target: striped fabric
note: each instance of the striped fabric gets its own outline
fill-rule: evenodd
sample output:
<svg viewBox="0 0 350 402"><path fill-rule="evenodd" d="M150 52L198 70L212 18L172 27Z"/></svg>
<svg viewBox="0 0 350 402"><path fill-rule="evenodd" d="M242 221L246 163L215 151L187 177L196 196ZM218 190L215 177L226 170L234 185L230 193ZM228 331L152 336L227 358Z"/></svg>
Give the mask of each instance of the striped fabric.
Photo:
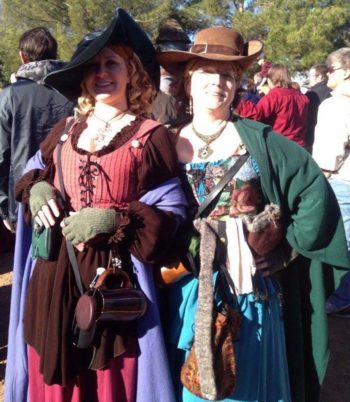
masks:
<svg viewBox="0 0 350 402"><path fill-rule="evenodd" d="M70 209L77 211L85 207L109 208L113 206L124 206L128 203L139 198L137 191L137 173L142 161L143 149L152 130L160 124L152 120L145 120L134 135L123 144L110 152L100 155L97 153L77 152L73 147L71 139L74 125L71 130L67 141L63 144L62 153L62 167L65 189L68 197L71 201ZM59 189L59 184L57 172L57 147L54 153L54 163L56 168L56 172L54 182L55 187Z"/></svg>

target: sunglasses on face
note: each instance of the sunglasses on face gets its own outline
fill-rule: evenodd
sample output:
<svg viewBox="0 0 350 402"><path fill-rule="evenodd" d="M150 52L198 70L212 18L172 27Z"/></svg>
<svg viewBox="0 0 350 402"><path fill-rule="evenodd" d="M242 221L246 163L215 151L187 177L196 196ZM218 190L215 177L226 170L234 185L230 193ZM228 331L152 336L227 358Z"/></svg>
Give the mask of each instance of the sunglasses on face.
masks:
<svg viewBox="0 0 350 402"><path fill-rule="evenodd" d="M338 70L343 69L340 67L329 66L328 69L328 73L332 74L333 73Z"/></svg>

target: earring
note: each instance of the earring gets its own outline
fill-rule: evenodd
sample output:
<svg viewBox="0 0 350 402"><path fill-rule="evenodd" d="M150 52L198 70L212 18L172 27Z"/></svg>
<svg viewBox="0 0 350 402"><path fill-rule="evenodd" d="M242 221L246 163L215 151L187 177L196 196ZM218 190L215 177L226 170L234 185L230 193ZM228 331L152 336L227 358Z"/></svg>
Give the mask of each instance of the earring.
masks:
<svg viewBox="0 0 350 402"><path fill-rule="evenodd" d="M191 95L189 99L188 109L188 113L191 117L193 114L193 102L192 97Z"/></svg>
<svg viewBox="0 0 350 402"><path fill-rule="evenodd" d="M230 120L232 120L234 113L234 108L235 110L233 103L233 101L230 105L229 112L230 110Z"/></svg>

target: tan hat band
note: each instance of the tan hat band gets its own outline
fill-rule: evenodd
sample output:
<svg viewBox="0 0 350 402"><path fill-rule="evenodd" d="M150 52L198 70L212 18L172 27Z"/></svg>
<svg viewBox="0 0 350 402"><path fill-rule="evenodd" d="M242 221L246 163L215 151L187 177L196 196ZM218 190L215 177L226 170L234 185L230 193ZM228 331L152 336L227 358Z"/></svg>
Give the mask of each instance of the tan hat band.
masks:
<svg viewBox="0 0 350 402"><path fill-rule="evenodd" d="M189 51L192 53L201 54L199 53L218 54L231 56L234 55L242 55L237 49L233 49L233 48L221 45L200 44L196 44L191 47Z"/></svg>

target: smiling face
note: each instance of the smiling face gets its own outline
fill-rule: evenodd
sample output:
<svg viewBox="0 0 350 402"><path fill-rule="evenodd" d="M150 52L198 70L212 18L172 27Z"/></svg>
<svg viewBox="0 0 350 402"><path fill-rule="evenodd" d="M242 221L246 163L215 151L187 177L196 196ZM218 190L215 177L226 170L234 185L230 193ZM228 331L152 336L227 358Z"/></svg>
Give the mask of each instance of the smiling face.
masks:
<svg viewBox="0 0 350 402"><path fill-rule="evenodd" d="M91 60L86 65L84 69L83 84L88 93L98 102L103 103L123 109L127 103L126 92L127 85L130 81L129 74L126 63L123 57L108 47L105 48Z"/></svg>
<svg viewBox="0 0 350 402"><path fill-rule="evenodd" d="M193 101L193 108L194 112L199 109L204 109L212 111L220 111L225 113L229 111L230 106L233 100L237 86L236 82L235 73L231 63L228 63L220 61L200 61L195 67L191 77L189 87L187 89Z"/></svg>

